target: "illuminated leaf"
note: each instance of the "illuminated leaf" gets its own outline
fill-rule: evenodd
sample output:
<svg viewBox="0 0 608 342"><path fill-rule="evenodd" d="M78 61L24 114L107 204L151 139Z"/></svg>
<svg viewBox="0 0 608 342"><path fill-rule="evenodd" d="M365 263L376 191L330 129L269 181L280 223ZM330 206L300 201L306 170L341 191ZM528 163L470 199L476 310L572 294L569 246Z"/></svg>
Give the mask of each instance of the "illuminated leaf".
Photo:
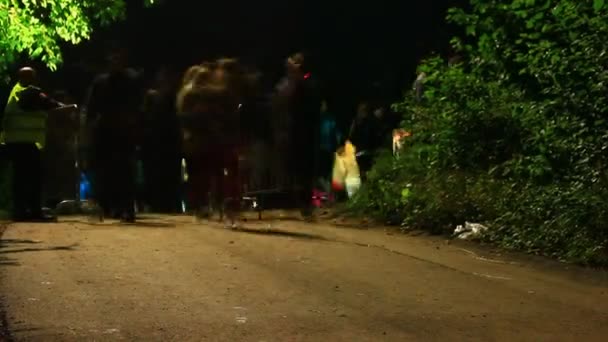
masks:
<svg viewBox="0 0 608 342"><path fill-rule="evenodd" d="M54 70L62 63L61 42L68 42L72 44L77 44L90 38L93 28L110 24L125 18L126 8L126 0L0 0L0 76L3 76L13 63L24 53L33 58L40 59L49 69ZM156 4L159 0L143 0L146 7Z"/></svg>
<svg viewBox="0 0 608 342"><path fill-rule="evenodd" d="M595 11L599 11L600 10L604 7L605 1L603 0L594 0L594 2L593 6Z"/></svg>

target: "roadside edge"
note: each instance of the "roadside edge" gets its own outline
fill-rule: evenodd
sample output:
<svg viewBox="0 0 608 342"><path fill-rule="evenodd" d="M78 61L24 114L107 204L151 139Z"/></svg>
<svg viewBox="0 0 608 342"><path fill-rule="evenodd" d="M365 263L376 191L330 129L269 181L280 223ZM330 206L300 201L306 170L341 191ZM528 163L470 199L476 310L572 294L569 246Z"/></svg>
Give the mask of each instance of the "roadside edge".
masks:
<svg viewBox="0 0 608 342"><path fill-rule="evenodd" d="M0 292L0 342L12 342L13 340L8 325L8 321L4 303L3 298L4 300L4 295ZM8 226L7 222L0 222L0 245L2 240L2 237ZM1 277L0 280L1 282Z"/></svg>

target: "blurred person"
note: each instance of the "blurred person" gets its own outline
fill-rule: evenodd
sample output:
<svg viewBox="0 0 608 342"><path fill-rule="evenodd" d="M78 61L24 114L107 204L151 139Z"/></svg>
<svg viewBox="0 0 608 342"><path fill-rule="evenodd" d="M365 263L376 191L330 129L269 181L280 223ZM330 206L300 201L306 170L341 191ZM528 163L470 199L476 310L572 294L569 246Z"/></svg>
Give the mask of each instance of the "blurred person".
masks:
<svg viewBox="0 0 608 342"><path fill-rule="evenodd" d="M74 199L77 195L77 187L79 176L76 169L76 143L75 139L78 132L79 125L77 112L76 108L70 112L66 112L61 115L56 115L50 116L47 125L47 144L43 154L43 164L44 172L43 187L44 191L43 202L49 206L54 207L63 200ZM66 91L60 90L53 93L53 98L62 103L75 103L75 99Z"/></svg>
<svg viewBox="0 0 608 342"><path fill-rule="evenodd" d="M136 147L140 137L141 119L140 108L143 96L143 88L140 82L140 74L128 66L128 52L120 47L112 50L108 57L109 70L95 79L89 93L87 103L87 124L92 127L92 153L90 157L89 166L93 172L93 191L94 197L103 210L104 215L119 219L124 222L131 223L135 221L135 200L136 196L135 177L135 159Z"/></svg>
<svg viewBox="0 0 608 342"><path fill-rule="evenodd" d="M294 199L300 209L303 218L309 220L313 218L313 208L312 197L318 161L321 99L320 93L317 82L311 74L302 53L296 53L288 58L286 62L286 76L278 86L275 101L276 105L275 110L279 110L277 119L281 121L280 131L276 135L278 139L275 144L286 148L288 152L282 151L283 162L281 166L285 171L294 190Z"/></svg>
<svg viewBox="0 0 608 342"><path fill-rule="evenodd" d="M200 218L208 217L210 213L209 205L204 198L208 197L208 193L202 194L195 189L201 188L196 184L201 182L201 177L195 174L199 164L198 160L204 158L200 153L206 143L200 134L194 134L197 130L203 109L199 90L205 83L210 76L211 72L209 66L195 65L187 69L182 78L181 85L176 97L176 107L181 137L181 144L182 152L185 162L185 167L184 174L187 174L186 206L194 211L195 217Z"/></svg>
<svg viewBox="0 0 608 342"><path fill-rule="evenodd" d="M228 226L235 227L241 200L241 187L239 171L239 155L241 147L241 117L242 105L250 94L253 80L249 78L239 61L235 59L220 59L215 62L193 67L186 72L182 88L178 94L178 110L182 127L184 150L187 161L191 202L194 207L196 218L209 218L214 206L218 206L222 217L225 210Z"/></svg>
<svg viewBox="0 0 608 342"><path fill-rule="evenodd" d="M257 86L252 93L250 98L244 103L241 112L241 137L244 147L243 154L244 170L241 168L241 176L244 182L244 191L258 191L272 188L273 184L271 184L272 176L272 136L270 110L267 93L261 93ZM248 70L247 73L258 79L261 75L254 70Z"/></svg>
<svg viewBox="0 0 608 342"><path fill-rule="evenodd" d="M180 212L181 208L179 192L180 188L180 138L179 125L176 112L175 96L178 86L178 82L170 71L166 69L161 69L157 73L151 85L146 91L143 106L143 132L141 148L141 157L143 172L143 199L153 212L170 213Z"/></svg>
<svg viewBox="0 0 608 342"><path fill-rule="evenodd" d="M361 174L362 179L365 179L365 175L371 168L373 159L375 134L375 120L370 113L369 104L366 102L361 102L357 107L357 111L356 116L351 125L349 136L349 139L356 148L358 152L357 160Z"/></svg>
<svg viewBox="0 0 608 342"><path fill-rule="evenodd" d="M320 132L320 149L318 173L317 175L321 181L323 190L326 192L330 192L330 182L332 169L334 160L334 156L342 138L338 130L335 116L329 110L327 101L325 99L321 105Z"/></svg>
<svg viewBox="0 0 608 342"><path fill-rule="evenodd" d="M393 120L386 112L385 108L382 106L377 106L373 113L373 125L372 136L371 149L375 152L383 148L390 148L391 134L394 124Z"/></svg>

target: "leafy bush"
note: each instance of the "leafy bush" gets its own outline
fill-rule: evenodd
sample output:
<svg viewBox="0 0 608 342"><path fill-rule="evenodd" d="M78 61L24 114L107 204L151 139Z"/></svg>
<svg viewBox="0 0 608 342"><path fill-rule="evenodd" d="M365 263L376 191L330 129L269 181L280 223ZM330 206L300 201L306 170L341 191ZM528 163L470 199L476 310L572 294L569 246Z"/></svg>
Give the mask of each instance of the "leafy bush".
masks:
<svg viewBox="0 0 608 342"><path fill-rule="evenodd" d="M608 17L603 1L551 0L547 1L515 0L504 2L485 0L471 0L471 11L452 9L447 19L466 28L467 37L453 40L454 44L466 57L467 63L449 66L439 57L429 58L419 68L428 74L423 102L416 102L410 93L394 108L403 114L403 127L414 133L400 158L396 160L389 155L380 157L361 191L351 204L352 209L374 214L391 222L438 232L450 230L467 220L485 223L491 227L485 239L506 247L515 248L577 262L608 263L608 216L608 180L605 169L608 164L608 122L605 118L608 111L608 45L603 38L608 34Z"/></svg>
<svg viewBox="0 0 608 342"><path fill-rule="evenodd" d="M0 0L0 48L1 52L0 59L0 82L5 81L4 77L15 63L22 57L27 56L31 59L39 59L53 71L63 62L61 47L63 43L77 44L90 38L93 28L100 26L105 26L125 18L127 1L123 0L98 1L82 0L12 1L6 0ZM143 0L144 5L151 6L158 2L157 0Z"/></svg>

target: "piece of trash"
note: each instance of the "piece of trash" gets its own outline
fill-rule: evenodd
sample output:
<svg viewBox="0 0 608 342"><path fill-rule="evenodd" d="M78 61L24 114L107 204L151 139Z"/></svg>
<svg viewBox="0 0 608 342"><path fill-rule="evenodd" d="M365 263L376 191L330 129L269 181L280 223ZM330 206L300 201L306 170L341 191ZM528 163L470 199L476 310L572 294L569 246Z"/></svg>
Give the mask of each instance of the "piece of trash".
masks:
<svg viewBox="0 0 608 342"><path fill-rule="evenodd" d="M535 291L528 291L529 294L535 294Z"/></svg>
<svg viewBox="0 0 608 342"><path fill-rule="evenodd" d="M39 299L37 298L28 298L28 301L39 301Z"/></svg>
<svg viewBox="0 0 608 342"><path fill-rule="evenodd" d="M247 317L241 316L237 316L235 319L237 323L242 324L246 323L247 321Z"/></svg>
<svg viewBox="0 0 608 342"><path fill-rule="evenodd" d="M41 282L42 285L51 285L52 283L53 282L44 281L46 282Z"/></svg>
<svg viewBox="0 0 608 342"><path fill-rule="evenodd" d="M454 231L453 236L463 240L465 240L477 238L486 231L489 229L486 226L476 223L465 222L465 226L458 225Z"/></svg>
<svg viewBox="0 0 608 342"><path fill-rule="evenodd" d="M119 329L113 328L109 328L111 329L107 329L102 333L105 334L114 334L119 332Z"/></svg>
<svg viewBox="0 0 608 342"><path fill-rule="evenodd" d="M232 308L235 310L248 310L244 307L236 306Z"/></svg>

